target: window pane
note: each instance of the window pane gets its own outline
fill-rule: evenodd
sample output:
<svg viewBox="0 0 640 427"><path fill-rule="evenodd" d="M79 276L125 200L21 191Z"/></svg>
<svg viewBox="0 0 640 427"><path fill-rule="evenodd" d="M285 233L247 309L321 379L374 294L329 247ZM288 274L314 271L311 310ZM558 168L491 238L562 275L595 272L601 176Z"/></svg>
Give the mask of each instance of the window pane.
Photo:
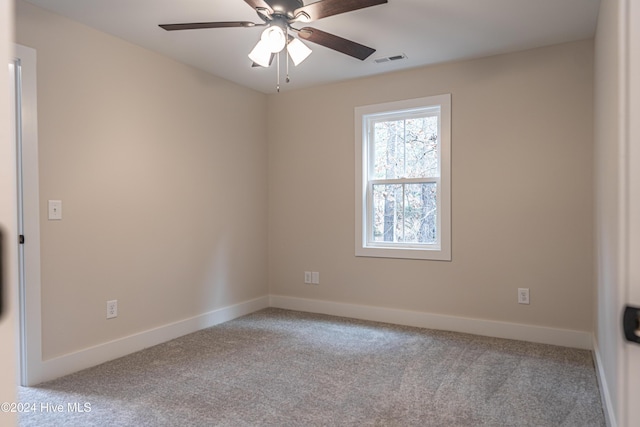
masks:
<svg viewBox="0 0 640 427"><path fill-rule="evenodd" d="M408 119L405 122L406 139L404 148L406 161L405 177L410 178L434 177L439 176L438 151L438 116L429 116L427 117Z"/></svg>
<svg viewBox="0 0 640 427"><path fill-rule="evenodd" d="M437 244L437 187L435 183L419 183L417 184L381 184L373 185L373 241L415 244Z"/></svg>
<svg viewBox="0 0 640 427"><path fill-rule="evenodd" d="M404 243L410 243L433 244L437 242L437 188L435 183L422 183L418 184L405 184L404 219Z"/></svg>
<svg viewBox="0 0 640 427"><path fill-rule="evenodd" d="M438 151L438 116L429 116L406 119L374 122L373 129L373 160L374 166L373 179L418 178L439 176Z"/></svg>
<svg viewBox="0 0 640 427"><path fill-rule="evenodd" d="M381 184L383 185L373 185L373 242L398 242L399 230L402 226L403 197L402 190L403 186L399 184L389 185Z"/></svg>
<svg viewBox="0 0 640 427"><path fill-rule="evenodd" d="M374 168L373 175L374 179L390 179L403 177L404 173L404 120L393 121L375 122L373 131L374 145Z"/></svg>

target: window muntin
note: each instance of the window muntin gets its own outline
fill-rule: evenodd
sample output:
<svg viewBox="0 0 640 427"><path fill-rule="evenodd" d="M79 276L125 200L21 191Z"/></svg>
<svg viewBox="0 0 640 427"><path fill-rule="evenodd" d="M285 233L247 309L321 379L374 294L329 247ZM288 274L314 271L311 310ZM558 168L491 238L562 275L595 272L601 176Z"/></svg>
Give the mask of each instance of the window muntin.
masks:
<svg viewBox="0 0 640 427"><path fill-rule="evenodd" d="M356 108L356 143L357 159L360 163L357 176L358 199L356 209L356 255L429 259L450 259L450 186L449 182L450 124L450 94L432 97Z"/></svg>

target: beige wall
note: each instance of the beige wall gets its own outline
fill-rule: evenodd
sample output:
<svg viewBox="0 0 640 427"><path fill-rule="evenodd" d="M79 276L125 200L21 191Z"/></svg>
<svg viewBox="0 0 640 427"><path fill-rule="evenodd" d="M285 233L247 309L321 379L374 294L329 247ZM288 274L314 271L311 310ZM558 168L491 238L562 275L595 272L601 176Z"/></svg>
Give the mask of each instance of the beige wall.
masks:
<svg viewBox="0 0 640 427"><path fill-rule="evenodd" d="M41 227L43 359L47 359L267 294L267 197L266 96L189 67L20 1L17 5L17 42L37 49ZM63 221L47 221L46 208L48 199L63 200ZM106 300L118 299L119 318L106 321Z"/></svg>
<svg viewBox="0 0 640 427"><path fill-rule="evenodd" d="M0 103L0 226L5 234L5 244L3 251L5 267L11 271L5 271L5 287L16 288L16 271L12 268L13 263L8 260L15 260L15 245L9 244L16 236L15 162L15 154L14 145L10 137L9 100L9 85L7 69L0 73L0 100L5 101ZM5 309L11 310L0 319L0 386L0 402L15 402L16 360L15 309L14 305L5 305ZM12 38L12 8L13 2L6 0L0 0L0 58L10 58L10 42ZM16 421L15 414L0 412L0 425L7 426L15 425ZM10 258L6 256L5 250L10 250L12 253ZM12 293L6 292L5 297L12 298Z"/></svg>
<svg viewBox="0 0 640 427"><path fill-rule="evenodd" d="M308 298L586 331L592 331L593 295L593 42L583 41L522 52L424 68L269 96L269 282L271 294ZM452 262L366 258L354 257L354 106L439 94L452 93ZM531 306L517 305L517 287L528 287L531 291ZM303 285L304 270L320 271L320 286Z"/></svg>
<svg viewBox="0 0 640 427"><path fill-rule="evenodd" d="M623 112L621 104L621 87L620 75L622 64L622 38L620 12L621 4L620 0L603 0L601 3L595 43L595 116L594 138L595 142L596 210L596 240L597 244L596 269L596 285L597 297L595 310L597 314L595 330L597 349L604 375L604 387L609 399L614 416L622 416L624 383L621 382L623 366L622 360L623 354L621 333L619 329L619 318L624 298L623 283L621 275L621 249L624 239L620 234L621 226L619 222L623 208L624 199L620 193L624 186L621 180L621 158L623 139L620 117ZM623 423L622 418L613 422Z"/></svg>

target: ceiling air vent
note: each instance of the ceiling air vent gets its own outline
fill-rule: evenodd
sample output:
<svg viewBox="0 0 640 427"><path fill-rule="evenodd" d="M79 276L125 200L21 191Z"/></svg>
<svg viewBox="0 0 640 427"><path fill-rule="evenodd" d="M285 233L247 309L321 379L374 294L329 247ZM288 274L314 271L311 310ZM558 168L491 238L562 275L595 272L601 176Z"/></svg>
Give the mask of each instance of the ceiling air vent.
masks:
<svg viewBox="0 0 640 427"><path fill-rule="evenodd" d="M407 59L407 56L403 53L391 56L380 58L375 59L374 62L377 63L383 63Z"/></svg>

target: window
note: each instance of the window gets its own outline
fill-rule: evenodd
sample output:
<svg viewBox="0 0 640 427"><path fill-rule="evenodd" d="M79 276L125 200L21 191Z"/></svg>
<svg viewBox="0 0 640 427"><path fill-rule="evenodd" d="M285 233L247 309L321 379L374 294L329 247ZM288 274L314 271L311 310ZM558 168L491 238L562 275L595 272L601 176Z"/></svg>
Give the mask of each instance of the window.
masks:
<svg viewBox="0 0 640 427"><path fill-rule="evenodd" d="M356 139L356 256L443 260L451 260L450 177L450 148L451 98L449 94L360 107L355 108Z"/></svg>

